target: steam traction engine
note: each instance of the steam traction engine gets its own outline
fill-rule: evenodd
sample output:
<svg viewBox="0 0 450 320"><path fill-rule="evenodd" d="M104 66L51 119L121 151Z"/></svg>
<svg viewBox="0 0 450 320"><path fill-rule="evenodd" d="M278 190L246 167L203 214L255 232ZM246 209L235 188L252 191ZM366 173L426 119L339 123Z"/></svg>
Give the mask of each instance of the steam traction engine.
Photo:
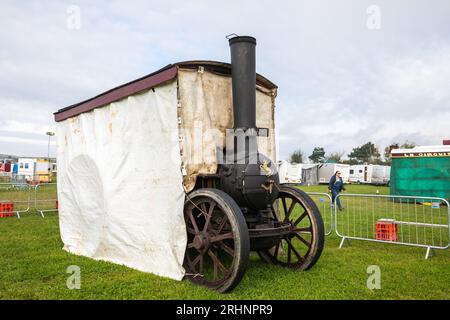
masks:
<svg viewBox="0 0 450 320"><path fill-rule="evenodd" d="M256 40L251 37L235 37L229 40L231 51L234 128L231 138L234 143L228 144L224 152L224 163L219 165L216 174L199 177L194 190L186 196L184 212L188 239L184 264L187 276L195 283L223 292L231 291L240 281L248 264L250 251L256 251L261 259L269 263L295 269L308 270L316 263L320 256L324 245L324 226L319 210L311 198L299 189L280 185L275 163L257 150L257 136L268 134L268 129L256 128L256 73L255 54Z"/></svg>

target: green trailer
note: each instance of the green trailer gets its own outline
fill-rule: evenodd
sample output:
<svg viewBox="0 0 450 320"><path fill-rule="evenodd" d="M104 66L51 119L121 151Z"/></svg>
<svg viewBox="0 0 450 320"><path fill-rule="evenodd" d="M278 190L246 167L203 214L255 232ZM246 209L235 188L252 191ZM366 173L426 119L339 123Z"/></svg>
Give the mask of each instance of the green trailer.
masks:
<svg viewBox="0 0 450 320"><path fill-rule="evenodd" d="M390 191L391 195L430 197L437 197L446 199L450 202L450 146L445 145L443 146L436 146L416 147L412 149L394 149L391 153L391 170Z"/></svg>

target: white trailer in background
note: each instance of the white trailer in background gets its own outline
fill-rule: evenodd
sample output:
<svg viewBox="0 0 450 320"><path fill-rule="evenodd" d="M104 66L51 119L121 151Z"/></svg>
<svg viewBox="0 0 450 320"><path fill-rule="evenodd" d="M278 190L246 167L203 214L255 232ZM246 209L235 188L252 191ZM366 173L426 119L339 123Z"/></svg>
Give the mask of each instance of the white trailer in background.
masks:
<svg viewBox="0 0 450 320"><path fill-rule="evenodd" d="M390 172L391 168L390 166L374 165L372 171L372 173L371 184L380 185L389 185L390 183Z"/></svg>
<svg viewBox="0 0 450 320"><path fill-rule="evenodd" d="M352 183L358 183L365 184L365 183L369 184L371 180L372 172L372 166L368 165L351 165L349 169L349 182Z"/></svg>
<svg viewBox="0 0 450 320"><path fill-rule="evenodd" d="M390 180L390 166L374 165L351 165L349 172L349 182L352 183L370 184L381 185L385 185L389 184Z"/></svg>
<svg viewBox="0 0 450 320"><path fill-rule="evenodd" d="M278 169L280 181L281 184L288 183L301 183L302 173L302 164L289 163L288 161L279 161L278 164Z"/></svg>
<svg viewBox="0 0 450 320"><path fill-rule="evenodd" d="M51 166L50 162L46 159L34 158L18 158L18 170L17 175L24 177L27 182L35 181L36 182L51 182Z"/></svg>
<svg viewBox="0 0 450 320"><path fill-rule="evenodd" d="M349 170L350 166L346 164L330 163L319 164L319 183L329 183L329 182L331 178L336 172L336 171L340 171L344 183L348 183L349 179Z"/></svg>
<svg viewBox="0 0 450 320"><path fill-rule="evenodd" d="M35 170L37 158L19 158L18 161L19 166L18 169L18 175L28 176L31 180L34 175L35 175Z"/></svg>

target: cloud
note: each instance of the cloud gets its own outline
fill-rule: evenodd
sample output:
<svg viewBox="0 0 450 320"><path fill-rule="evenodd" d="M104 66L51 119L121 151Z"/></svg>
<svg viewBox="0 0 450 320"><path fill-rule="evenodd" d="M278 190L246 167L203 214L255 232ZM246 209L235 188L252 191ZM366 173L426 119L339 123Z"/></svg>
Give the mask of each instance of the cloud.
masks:
<svg viewBox="0 0 450 320"><path fill-rule="evenodd" d="M0 142L16 143L37 145L43 145L47 146L48 144L48 142L44 140L38 139L32 139L20 138L12 136L1 136L0 138ZM50 145L54 146L56 142L52 141L51 140Z"/></svg>
<svg viewBox="0 0 450 320"><path fill-rule="evenodd" d="M415 141L420 144L439 144L449 134L448 125L450 118L450 93L447 88L450 81L450 45L444 42L427 44L422 47L413 49L406 54L394 52L375 58L370 67L359 69L330 69L328 75L317 75L322 84L321 94L306 98L299 104L293 102L281 109L278 119L281 133L287 136L283 141L284 146L297 144L309 152L316 146L323 146L329 152L344 150L348 153L351 149L368 141L376 142L381 150L393 142ZM325 91L333 87L333 82L340 90ZM290 114L298 114L297 118Z"/></svg>
<svg viewBox="0 0 450 320"><path fill-rule="evenodd" d="M35 135L38 134L44 134L50 131L54 132L55 130L54 126L43 126L36 123L10 120L0 122L0 132L19 133L27 133Z"/></svg>
<svg viewBox="0 0 450 320"><path fill-rule="evenodd" d="M257 70L279 85L276 114L280 156L285 159L291 151L300 147L309 154L315 146L323 146L329 152L345 150L348 154L353 147L371 140L382 148L391 142L409 140L421 144L437 144L448 134L450 62L449 56L450 22L448 18L450 3L444 0L436 0L431 4L422 1L382 0L376 1L381 11L381 30L367 30L367 6L374 4L369 0L317 1L228 1L153 1L135 0L132 4L122 1L14 1L3 0L0 15L0 36L0 120L1 149L20 154L35 153L46 155L45 144L37 143L35 147L23 139L37 139L54 125L52 113L58 109L93 96L108 89L147 74L175 61L194 59L229 60L229 51L225 36L230 33L251 34L258 38ZM73 31L67 28L67 7L77 5L81 10L81 28Z"/></svg>

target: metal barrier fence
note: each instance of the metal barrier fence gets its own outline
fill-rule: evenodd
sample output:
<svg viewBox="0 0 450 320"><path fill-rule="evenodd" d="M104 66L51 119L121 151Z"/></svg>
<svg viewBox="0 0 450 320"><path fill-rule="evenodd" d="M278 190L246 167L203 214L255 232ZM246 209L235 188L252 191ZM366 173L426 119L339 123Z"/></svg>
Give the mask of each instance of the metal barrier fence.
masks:
<svg viewBox="0 0 450 320"><path fill-rule="evenodd" d="M34 187L34 206L35 210L39 212L42 217L44 217L44 213L50 212L54 212L58 211L57 187L56 183L47 183L43 184L39 184Z"/></svg>
<svg viewBox="0 0 450 320"><path fill-rule="evenodd" d="M314 201L318 207L321 213L325 228L325 235L331 235L334 229L334 224L332 200L331 196L327 193L311 192L306 192Z"/></svg>
<svg viewBox="0 0 450 320"><path fill-rule="evenodd" d="M11 182L9 183L0 183L0 217L17 216L20 220L21 214L30 213L34 210L38 212L43 218L45 213L58 211L57 192L57 188L56 183L51 183L39 184L35 186L25 183L19 183Z"/></svg>
<svg viewBox="0 0 450 320"><path fill-rule="evenodd" d="M446 199L431 197L355 194L339 194L339 198L344 209L340 210L335 206L334 214L335 218L335 230L337 235L342 238L340 249L346 240L351 239L411 246L427 248L425 259L429 257L432 249L448 249L450 245L450 206Z"/></svg>
<svg viewBox="0 0 450 320"><path fill-rule="evenodd" d="M16 215L19 219L21 214L30 211L31 189L32 187L27 184L7 183L0 183L0 217L12 216Z"/></svg>

